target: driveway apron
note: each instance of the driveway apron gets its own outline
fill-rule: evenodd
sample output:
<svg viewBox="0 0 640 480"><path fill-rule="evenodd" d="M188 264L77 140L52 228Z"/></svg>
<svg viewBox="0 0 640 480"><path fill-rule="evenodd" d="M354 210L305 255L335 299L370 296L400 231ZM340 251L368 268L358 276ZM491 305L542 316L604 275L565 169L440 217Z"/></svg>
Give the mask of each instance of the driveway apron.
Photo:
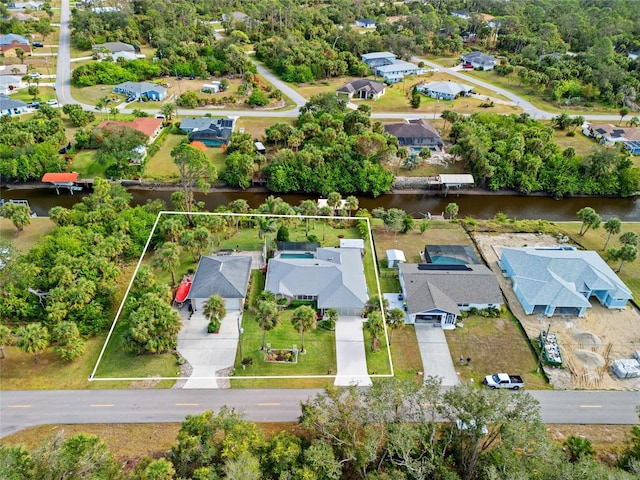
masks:
<svg viewBox="0 0 640 480"><path fill-rule="evenodd" d="M336 342L337 374L333 385L346 386L350 385L367 386L372 384L371 380L368 374L367 369L363 330L363 320L361 317L349 316L341 316L336 323L335 336Z"/></svg>
<svg viewBox="0 0 640 480"><path fill-rule="evenodd" d="M444 332L440 326L434 326L430 324L420 323L415 323L415 329L422 360L424 372L424 379L428 376L441 377L443 386L453 386L459 383L458 375L455 370L449 349Z"/></svg>

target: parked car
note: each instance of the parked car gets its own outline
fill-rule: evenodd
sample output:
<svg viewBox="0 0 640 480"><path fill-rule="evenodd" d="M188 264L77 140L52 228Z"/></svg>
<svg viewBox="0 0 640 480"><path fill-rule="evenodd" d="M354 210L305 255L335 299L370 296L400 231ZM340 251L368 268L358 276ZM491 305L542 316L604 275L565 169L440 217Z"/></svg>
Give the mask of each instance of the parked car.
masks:
<svg viewBox="0 0 640 480"><path fill-rule="evenodd" d="M40 105L41 105L40 102L33 102L28 104L27 103L27 108L39 109Z"/></svg>
<svg viewBox="0 0 640 480"><path fill-rule="evenodd" d="M47 104L52 106L56 106L58 105L58 101L55 99L54 99L47 100Z"/></svg>
<svg viewBox="0 0 640 480"><path fill-rule="evenodd" d="M28 75L33 78L38 78L40 77L40 73L38 72L32 72Z"/></svg>
<svg viewBox="0 0 640 480"><path fill-rule="evenodd" d="M42 42L40 42L36 41L32 43L32 47L42 47L44 46Z"/></svg>
<svg viewBox="0 0 640 480"><path fill-rule="evenodd" d="M130 103L136 100L137 99L133 96L131 96L126 99L126 103Z"/></svg>
<svg viewBox="0 0 640 480"><path fill-rule="evenodd" d="M495 373L495 374L486 376L483 381L484 384L493 389L500 388L505 388L515 390L517 390L524 387L524 383L521 376L517 375L510 374L504 373Z"/></svg>
<svg viewBox="0 0 640 480"><path fill-rule="evenodd" d="M473 65L471 64L463 64L462 67L464 69L474 69Z"/></svg>
<svg viewBox="0 0 640 480"><path fill-rule="evenodd" d="M189 80L195 80L196 76L194 75L190 75L189 78Z"/></svg>

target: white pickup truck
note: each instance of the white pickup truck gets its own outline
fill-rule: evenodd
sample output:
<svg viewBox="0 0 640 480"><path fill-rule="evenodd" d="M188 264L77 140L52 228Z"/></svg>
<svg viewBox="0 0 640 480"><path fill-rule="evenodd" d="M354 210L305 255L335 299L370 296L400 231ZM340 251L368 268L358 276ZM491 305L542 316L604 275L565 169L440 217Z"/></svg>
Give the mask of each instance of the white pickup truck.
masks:
<svg viewBox="0 0 640 480"><path fill-rule="evenodd" d="M504 373L498 373L486 376L482 383L493 389L499 388L503 388L517 390L524 387L524 383L521 376Z"/></svg>

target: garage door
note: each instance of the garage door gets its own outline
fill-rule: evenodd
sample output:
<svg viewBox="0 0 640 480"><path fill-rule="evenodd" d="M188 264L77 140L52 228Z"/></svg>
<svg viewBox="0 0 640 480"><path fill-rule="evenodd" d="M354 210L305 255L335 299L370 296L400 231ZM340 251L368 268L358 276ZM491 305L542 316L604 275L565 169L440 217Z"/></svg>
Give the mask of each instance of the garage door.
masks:
<svg viewBox="0 0 640 480"><path fill-rule="evenodd" d="M439 315L432 315L418 314L415 318L415 322L418 323L441 323L441 316Z"/></svg>

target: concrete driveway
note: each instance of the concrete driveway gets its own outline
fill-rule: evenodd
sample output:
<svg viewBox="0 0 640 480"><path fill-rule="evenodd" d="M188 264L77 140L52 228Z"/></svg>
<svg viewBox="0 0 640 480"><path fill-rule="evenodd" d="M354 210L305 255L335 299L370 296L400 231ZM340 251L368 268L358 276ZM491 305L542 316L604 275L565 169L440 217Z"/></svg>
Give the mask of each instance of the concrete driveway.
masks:
<svg viewBox="0 0 640 480"><path fill-rule="evenodd" d="M188 314L185 307L181 312L183 326L178 336L178 351L189 363L192 367L192 373L184 385L184 389L207 388L221 388L216 379L216 371L232 368L234 364L239 335L238 328L238 317L242 313L238 310L228 311L222 322L220 330L217 334L207 334L208 321L200 311L194 313L192 317L188 320Z"/></svg>
<svg viewBox="0 0 640 480"><path fill-rule="evenodd" d="M424 373L424 378L431 376L442 378L442 386L453 386L459 384L459 379L454 367L450 352L443 329L439 325L435 326L427 323L415 323L415 329L423 365Z"/></svg>
<svg viewBox="0 0 640 480"><path fill-rule="evenodd" d="M335 334L337 365L337 372L334 385L345 386L351 385L368 386L372 384L367 369L363 330L363 318L354 316L340 316L336 324Z"/></svg>

